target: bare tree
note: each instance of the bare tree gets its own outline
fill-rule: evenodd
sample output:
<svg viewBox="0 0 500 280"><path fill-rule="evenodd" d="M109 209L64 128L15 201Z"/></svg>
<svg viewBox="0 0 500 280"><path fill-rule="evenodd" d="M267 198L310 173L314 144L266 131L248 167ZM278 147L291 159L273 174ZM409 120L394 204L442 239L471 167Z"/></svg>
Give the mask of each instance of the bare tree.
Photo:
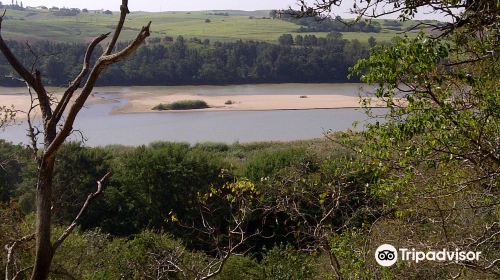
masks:
<svg viewBox="0 0 500 280"><path fill-rule="evenodd" d="M86 209L93 198L102 192L102 186L111 173L106 174L98 183L98 190L88 197L80 212L73 222L55 242L51 242L51 223L52 185L54 165L58 150L72 132L75 119L91 93L101 72L108 66L124 59L136 51L150 34L150 22L142 28L136 38L124 49L114 52L115 47L123 27L126 17L129 12L127 0L122 0L120 18L113 35L103 53L91 67L91 59L95 48L108 37L110 33L100 35L91 42L86 51L81 72L71 81L61 98L57 101L46 89L43 83L42 73L34 67L29 71L12 52L0 34L0 50L17 73L27 85L30 91L33 90L36 94L35 98L40 108L43 125L43 148L38 151L36 135L30 123L29 135L31 139L31 143L38 166L38 173L36 191L36 229L35 233L36 247L36 254L32 272L31 279L36 280L47 279L50 271L52 259L57 249L73 230L82 214ZM10 247L11 254L17 243L13 243ZM2 22L5 12L0 19L0 32ZM75 92L82 86L81 92ZM7 280L9 280L9 275L6 275ZM29 240L26 238L20 241Z"/></svg>

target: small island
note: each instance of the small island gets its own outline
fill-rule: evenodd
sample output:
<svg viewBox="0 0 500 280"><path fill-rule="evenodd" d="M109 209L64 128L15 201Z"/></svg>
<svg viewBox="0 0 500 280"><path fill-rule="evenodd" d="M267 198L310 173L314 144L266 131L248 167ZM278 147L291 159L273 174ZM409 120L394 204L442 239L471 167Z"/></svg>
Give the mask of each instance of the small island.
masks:
<svg viewBox="0 0 500 280"><path fill-rule="evenodd" d="M205 101L201 100L182 100L174 102L165 104L164 103L160 103L160 104L152 108L152 110L164 111L165 110L185 110L200 109L204 109L209 108L208 104Z"/></svg>

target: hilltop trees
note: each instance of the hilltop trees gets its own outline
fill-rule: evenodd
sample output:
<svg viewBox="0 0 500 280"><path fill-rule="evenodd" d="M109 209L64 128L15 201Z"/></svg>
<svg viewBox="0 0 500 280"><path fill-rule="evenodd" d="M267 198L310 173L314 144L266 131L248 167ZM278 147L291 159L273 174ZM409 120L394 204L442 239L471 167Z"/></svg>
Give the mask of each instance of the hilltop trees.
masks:
<svg viewBox="0 0 500 280"><path fill-rule="evenodd" d="M102 192L103 185L111 175L109 172L98 181L98 187L96 192L90 194L72 223L57 239L53 239L51 230L53 178L54 172L54 167L58 151L67 138L73 131L73 125L76 118L91 93L100 74L110 65L124 59L137 50L150 34L150 23L142 28L136 38L127 46L120 51L114 52L115 47L123 27L128 12L128 0L123 0L120 8L121 16L112 38L103 53L91 67L92 56L96 47L110 35L104 34L94 39L87 49L83 63L82 70L70 84L59 101L46 90L42 74L38 69L36 62L26 68L11 50L0 35L0 50L14 70L25 83L32 98L31 108L27 115L29 126L29 134L32 145L33 157L38 166L38 175L36 187L36 228L35 233L15 241L8 245L8 251L6 271L6 280L16 278L19 272L30 268L19 268L12 264L16 246L20 243L34 238L36 242L36 254L31 276L32 280L39 280L46 279L49 274L52 260L57 249L72 232L91 201ZM40 108L44 127L40 130L32 125L30 112L36 108ZM38 140L40 133L43 138L43 147L39 149ZM76 93L81 85L84 85L80 92ZM0 17L0 25L4 18Z"/></svg>
<svg viewBox="0 0 500 280"><path fill-rule="evenodd" d="M21 1L19 6L19 3L16 1L12 1L10 5L8 4L2 4L4 3L0 2L0 8L7 8L15 10L25 10L25 8L22 1Z"/></svg>

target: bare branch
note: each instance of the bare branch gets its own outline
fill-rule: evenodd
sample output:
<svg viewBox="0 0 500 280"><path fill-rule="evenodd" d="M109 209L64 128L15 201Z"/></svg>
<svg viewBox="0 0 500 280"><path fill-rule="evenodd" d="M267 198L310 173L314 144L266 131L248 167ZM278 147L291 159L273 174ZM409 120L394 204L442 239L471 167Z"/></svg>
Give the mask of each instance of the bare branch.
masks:
<svg viewBox="0 0 500 280"><path fill-rule="evenodd" d="M101 35L93 40L87 49L85 55L81 72L79 74L70 84L64 93L55 110L54 111L54 116L51 120L49 126L57 124L61 118L64 112L67 105L72 97L74 92L79 88L84 77L88 74L89 70L90 61L94 50L97 45L109 36L110 33L106 33Z"/></svg>
<svg viewBox="0 0 500 280"><path fill-rule="evenodd" d="M48 93L43 85L41 74L40 70L35 70L35 85L32 87L36 90L35 91L37 94L44 121L46 121L50 120L52 116L51 101Z"/></svg>
<svg viewBox="0 0 500 280"><path fill-rule="evenodd" d="M54 140L47 149L45 156L50 157L55 153L72 131L73 125L77 115L84 105L88 97L91 93L100 74L108 65L115 63L126 58L138 49L140 45L144 42L146 38L150 36L150 29L151 21L148 25L144 26L134 41L129 44L126 48L116 54L108 55L104 55L100 57L90 73L87 81L81 93L77 98L71 107L65 122L60 132L59 132Z"/></svg>
<svg viewBox="0 0 500 280"><path fill-rule="evenodd" d="M112 176L112 172L109 172L103 176L98 182L97 180L97 188L96 192L89 194L87 198L79 212L73 221L58 239L53 245L53 250L55 251L73 231L77 225L81 217L88 207L93 200L102 193L104 186L108 179Z"/></svg>
<svg viewBox="0 0 500 280"><path fill-rule="evenodd" d="M122 31L126 16L130 13L129 9L128 8L128 0L122 0L122 4L120 7L120 18L117 26L113 35L113 37L104 53L104 55L110 55L112 52L120 35L121 31Z"/></svg>
<svg viewBox="0 0 500 280"><path fill-rule="evenodd" d="M38 136L41 132L37 129L39 128L34 127L32 121L32 111L38 106L34 104L35 100L33 96L33 94L30 87L28 85L28 91L30 95L30 107L27 113L28 131L28 135L30 139L31 143L31 149L32 147L34 157L38 159L38 146L37 144L38 140ZM36 128L36 132L35 133L35 128Z"/></svg>
<svg viewBox="0 0 500 280"><path fill-rule="evenodd" d="M12 280L16 280L23 275L23 273L33 268L33 266L29 266L27 267L26 267L20 270L16 273L12 279Z"/></svg>
<svg viewBox="0 0 500 280"><path fill-rule="evenodd" d="M7 258L5 270L5 280L10 280L11 278L10 277L11 273L10 272L10 268L12 265L14 255L14 251L17 247L20 244L27 241L34 239L35 235L36 234L30 234L12 242L12 243L5 245L5 248L7 252ZM15 277L14 275L12 279L14 279L17 277L18 273L16 271Z"/></svg>

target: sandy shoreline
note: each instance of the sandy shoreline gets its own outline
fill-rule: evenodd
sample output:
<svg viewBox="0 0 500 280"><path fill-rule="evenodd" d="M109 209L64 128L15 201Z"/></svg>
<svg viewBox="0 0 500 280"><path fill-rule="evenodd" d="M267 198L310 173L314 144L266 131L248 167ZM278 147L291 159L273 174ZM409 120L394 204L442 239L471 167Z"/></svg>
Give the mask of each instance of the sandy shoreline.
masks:
<svg viewBox="0 0 500 280"><path fill-rule="evenodd" d="M87 102L87 105L107 103L112 102L117 99L125 100L126 104L118 108L114 108L112 112L116 114L134 113L157 112L151 109L161 103L170 103L183 100L203 100L211 107L206 109L188 110L186 111L256 111L279 110L300 110L323 109L354 108L360 108L359 97L337 94L313 94L309 95L285 94L242 94L236 95L225 92L221 95L213 95L199 94L190 90L164 91L154 89L138 88L131 87L119 90L116 88L96 88L95 92L99 94L92 95ZM25 111L29 110L30 98L26 92L26 88L0 88L0 106L5 106L9 107L12 105L18 110ZM59 99L63 91L59 88L54 88L50 90L54 93L55 98ZM24 114L20 113L17 117L19 120L25 118ZM166 113L171 112L187 112L185 111L161 111ZM232 104L226 104L229 100ZM374 104L375 107L380 104Z"/></svg>
<svg viewBox="0 0 500 280"><path fill-rule="evenodd" d="M28 118L25 112L28 112L31 103L31 99L25 88L13 88L17 90L7 94L0 90L0 108L4 106L8 108L12 107L19 112L16 115L16 119L20 120ZM108 100L99 96L93 95L87 101L86 105L100 104L113 102L112 100ZM58 101L62 95L62 91L60 92L55 92L54 90L53 97ZM32 111L33 118L36 118L40 116L40 113L38 109ZM37 96L33 93L35 98ZM1 117L1 110L0 115Z"/></svg>

